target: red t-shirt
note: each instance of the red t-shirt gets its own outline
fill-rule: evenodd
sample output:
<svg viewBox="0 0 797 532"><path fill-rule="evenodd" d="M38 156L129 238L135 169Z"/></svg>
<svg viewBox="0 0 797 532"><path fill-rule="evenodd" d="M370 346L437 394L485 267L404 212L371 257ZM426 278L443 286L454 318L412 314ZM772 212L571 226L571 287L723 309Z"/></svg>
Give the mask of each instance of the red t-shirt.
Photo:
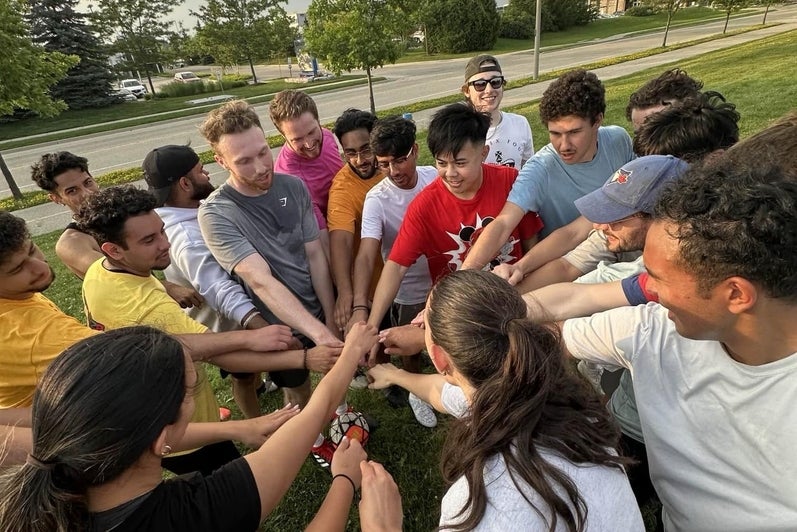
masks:
<svg viewBox="0 0 797 532"><path fill-rule="evenodd" d="M409 205L389 257L393 261L405 267L411 266L421 255L425 255L428 261L431 279L434 283L447 274L460 269L468 251L483 230L502 210L518 173L515 168L483 164L483 184L471 200L458 199L448 190L440 177L427 186ZM490 269L500 263L512 263L522 257L521 241L531 238L543 228L542 221L535 212L528 212L489 265Z"/></svg>

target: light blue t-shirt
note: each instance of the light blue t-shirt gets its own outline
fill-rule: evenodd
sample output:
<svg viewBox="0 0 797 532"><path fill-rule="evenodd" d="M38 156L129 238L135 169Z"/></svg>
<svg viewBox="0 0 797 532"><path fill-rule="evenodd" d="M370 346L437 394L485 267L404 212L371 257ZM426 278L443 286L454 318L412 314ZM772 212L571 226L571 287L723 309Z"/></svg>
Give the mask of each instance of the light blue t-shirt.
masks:
<svg viewBox="0 0 797 532"><path fill-rule="evenodd" d="M601 126L598 132L598 148L595 157L589 162L573 164L565 164L551 144L545 146L526 162L512 188L507 200L522 208L526 212L533 211L538 213L544 223L544 227L540 233L542 237L569 223L580 215L574 204L575 200L601 187L616 170L634 158L630 137L624 129L618 126Z"/></svg>

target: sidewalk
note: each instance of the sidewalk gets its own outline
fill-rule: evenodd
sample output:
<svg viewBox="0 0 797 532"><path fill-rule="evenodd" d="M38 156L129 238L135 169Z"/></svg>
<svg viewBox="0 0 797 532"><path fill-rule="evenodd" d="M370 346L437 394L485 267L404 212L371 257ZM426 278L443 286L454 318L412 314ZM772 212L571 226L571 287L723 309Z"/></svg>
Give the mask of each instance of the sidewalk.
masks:
<svg viewBox="0 0 797 532"><path fill-rule="evenodd" d="M605 81L632 74L638 71L702 55L709 52L727 48L762 38L797 29L797 22L787 22L782 24L708 42L701 44L593 70L600 79ZM38 235L64 228L71 220L70 212L65 207L52 203L48 203L14 212L27 221L31 234ZM508 107L539 99L552 80L549 80L506 91L502 103L502 107ZM412 115L419 130L425 130L438 107L417 112ZM219 185L227 175L214 163L205 167L211 174L213 183ZM146 183L142 180L134 183L138 186L145 187ZM531 51L513 53L533 55ZM278 149L274 149L275 156Z"/></svg>

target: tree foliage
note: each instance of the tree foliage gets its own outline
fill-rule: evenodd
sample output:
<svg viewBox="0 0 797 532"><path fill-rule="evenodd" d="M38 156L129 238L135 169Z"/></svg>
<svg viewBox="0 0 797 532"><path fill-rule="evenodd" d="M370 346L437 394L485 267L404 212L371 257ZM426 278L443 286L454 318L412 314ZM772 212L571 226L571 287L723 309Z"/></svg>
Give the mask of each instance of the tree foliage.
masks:
<svg viewBox="0 0 797 532"><path fill-rule="evenodd" d="M597 7L588 0L543 0L541 27L542 32L550 32L561 31L573 26L585 25L597 18ZM502 37L520 39L531 39L534 35L536 0L511 0L501 15L501 29L500 33Z"/></svg>
<svg viewBox="0 0 797 532"><path fill-rule="evenodd" d="M0 48L3 52L0 56L0 116L10 114L19 109L29 110L45 117L54 116L66 108L66 104L62 101L53 99L48 90L66 75L67 71L78 62L79 58L58 52L49 52L31 41L29 26L24 17L27 11L27 3L23 0L5 0L0 3Z"/></svg>
<svg viewBox="0 0 797 532"><path fill-rule="evenodd" d="M112 50L123 55L127 59L121 63L121 67L127 70L145 72L152 93L154 94L154 87L152 83L151 74L157 65L171 59L167 44L172 34L171 23L165 19L182 0L97 0L96 9L92 17L95 27L102 28L105 36L113 40Z"/></svg>
<svg viewBox="0 0 797 532"><path fill-rule="evenodd" d="M86 16L74 10L78 0L40 0L31 3L29 18L33 42L44 47L47 52L58 52L79 57L79 63L68 70L66 77L59 81L50 91L53 98L62 100L72 109L103 107L121 102L112 89L113 75L109 67L108 56L102 49L101 42L92 32L85 20Z"/></svg>
<svg viewBox="0 0 797 532"><path fill-rule="evenodd" d="M293 31L290 27L290 21L283 8L279 6L280 0L209 0L194 13L199 18L200 24L197 36L201 48L223 65L228 66L244 61L249 64L254 81L258 82L253 62L270 57L274 52L284 50L293 40Z"/></svg>
<svg viewBox="0 0 797 532"><path fill-rule="evenodd" d="M425 0L420 8L420 18L423 25L429 52L460 53L491 49L497 40L500 20L496 7L495 0Z"/></svg>
<svg viewBox="0 0 797 532"><path fill-rule="evenodd" d="M368 77L371 109L375 111L371 78L371 70L389 63L394 63L402 54L402 38L409 30L409 18L399 6L390 0L313 0L308 9L308 25L305 29L304 36L308 51L322 61L326 68L337 73L359 69L365 70Z"/></svg>

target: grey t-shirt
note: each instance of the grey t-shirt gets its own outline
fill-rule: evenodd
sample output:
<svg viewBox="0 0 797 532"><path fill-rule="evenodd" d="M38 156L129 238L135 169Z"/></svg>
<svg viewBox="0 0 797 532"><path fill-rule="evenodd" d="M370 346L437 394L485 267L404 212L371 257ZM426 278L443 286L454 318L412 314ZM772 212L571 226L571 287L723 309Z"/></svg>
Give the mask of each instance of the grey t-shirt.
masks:
<svg viewBox="0 0 797 532"><path fill-rule="evenodd" d="M645 531L644 524L626 475L619 469L591 464L576 464L547 449L540 448L539 452L546 461L566 474L576 486L588 509L585 531L601 532L610 530L620 532ZM538 493L516 477L521 487L516 486L502 456L492 456L485 462L484 475L488 502L483 517L474 530L502 532L514 530L548 530L551 512ZM466 503L469 495L467 480L463 477L456 480L442 499L440 526L459 522L464 518L456 516ZM450 414L461 418L467 414L468 405L461 388L445 383L441 396L441 403ZM560 531L566 530L560 519L555 530ZM542 515L535 510L526 499L539 509ZM561 497L563 492L556 488Z"/></svg>
<svg viewBox="0 0 797 532"><path fill-rule="evenodd" d="M321 319L322 309L313 287L305 248L305 244L319 238L319 230L313 211L309 194L303 182L295 177L284 174L274 173L273 184L266 194L253 197L243 195L226 183L213 192L199 208L199 223L208 248L221 266L233 276L235 267L244 259L257 252L268 264L274 277L290 290L310 313ZM249 286L236 276L257 308L269 323L281 323L279 319L268 309Z"/></svg>

